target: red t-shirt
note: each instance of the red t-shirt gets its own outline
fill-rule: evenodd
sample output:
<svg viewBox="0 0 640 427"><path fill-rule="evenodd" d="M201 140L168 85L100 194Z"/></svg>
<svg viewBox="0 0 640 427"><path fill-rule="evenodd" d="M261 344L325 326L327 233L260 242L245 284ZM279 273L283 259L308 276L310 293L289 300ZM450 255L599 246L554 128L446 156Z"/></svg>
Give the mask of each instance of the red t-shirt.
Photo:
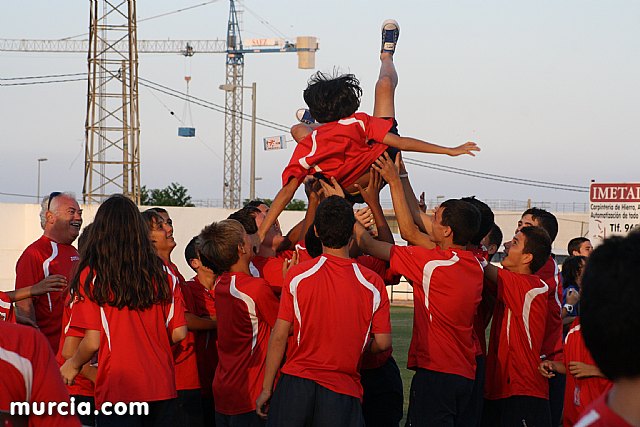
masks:
<svg viewBox="0 0 640 427"><path fill-rule="evenodd" d="M171 347L175 363L176 390L192 390L200 388L200 384L198 374L197 360L195 348L195 335L193 331L188 331L185 338ZM180 287L180 292L176 293L176 297L182 298L182 304L186 312L193 312L193 304L190 298L191 294L188 292L184 292L184 279L174 264L165 264L165 270L171 277L173 288Z"/></svg>
<svg viewBox="0 0 640 427"><path fill-rule="evenodd" d="M547 305L548 310L547 315L545 334L540 355L545 358L551 360L562 360L563 355L562 348L562 320L561 316L562 308L562 286L561 275L557 264L554 258L550 256L548 260L542 268L534 274L543 280L548 285L549 289Z"/></svg>
<svg viewBox="0 0 640 427"><path fill-rule="evenodd" d="M289 270L283 290L278 318L293 324L293 335L297 344L282 368L282 373L311 380L337 393L361 398L363 393L358 366L363 350L368 342L370 333L390 334L391 330L388 298L383 281L377 274L352 260L325 254L317 258L295 266Z"/></svg>
<svg viewBox="0 0 640 427"><path fill-rule="evenodd" d="M575 425L574 427L634 427L628 423L608 406L607 403L609 392L607 392L602 395L583 413L581 418Z"/></svg>
<svg viewBox="0 0 640 427"><path fill-rule="evenodd" d="M576 378L571 374L567 374L565 392L563 425L567 427L573 426L578 420L581 413L612 386L612 382L605 378L599 377L589 377L580 379ZM569 363L575 361L591 365L596 365L589 351L586 347L584 341L581 331L580 319L576 318L572 324L570 329L565 339L564 352L564 362L568 373L569 373Z"/></svg>
<svg viewBox="0 0 640 427"><path fill-rule="evenodd" d="M252 260L252 262L259 274L269 285L276 295L280 295L284 280L283 271L283 264L286 258L286 255L279 254L278 256L274 257L255 256ZM288 258L291 258L290 254Z"/></svg>
<svg viewBox="0 0 640 427"><path fill-rule="evenodd" d="M414 305L413 333L408 356L408 369L422 368L444 373L459 375L474 380L476 367L475 352L476 347L473 340L473 319L481 297L484 270L471 252L464 250L427 249L415 246L393 246L391 250L390 269L394 273L401 274L413 283Z"/></svg>
<svg viewBox="0 0 640 427"><path fill-rule="evenodd" d="M59 366L62 366L66 360L62 355L63 348L65 339L67 336L71 337L84 338L84 330L70 327L72 307L77 300L77 298L71 299L69 293L65 292L66 295L62 321L62 329L58 351L56 355L56 360ZM79 373L75 378L73 385L66 385L69 395L94 396L94 383L90 380Z"/></svg>
<svg viewBox="0 0 640 427"><path fill-rule="evenodd" d="M218 322L218 363L213 382L213 392L216 411L226 415L236 415L254 411L256 407L255 402L262 390L264 375L266 353L271 330L277 317L279 302L266 281L260 278L256 278L244 273L224 273L215 285L215 303Z"/></svg>
<svg viewBox="0 0 640 427"><path fill-rule="evenodd" d="M69 396L62 382L58 366L46 338L34 329L25 326L12 324L7 322L0 322L0 411L9 412L11 408L11 402L45 402L69 402ZM80 421L74 416L49 415L38 416L34 415L28 418L29 426L38 427L80 427Z"/></svg>
<svg viewBox="0 0 640 427"><path fill-rule="evenodd" d="M170 336L173 330L186 324L179 286L175 287L172 299L168 303L156 304L143 311L125 308L119 309L108 305L100 306L88 298L84 298L73 305L70 325L74 328L100 331L100 347L98 353L98 369L95 387L95 402L98 407L105 402L159 401L176 397L175 375L174 364L170 344ZM87 267L81 274L79 283L84 283L89 271ZM172 285L172 279L168 275L167 280Z"/></svg>
<svg viewBox="0 0 640 427"><path fill-rule="evenodd" d="M16 267L16 275L15 290L34 285L50 275L59 274L65 276L70 284L74 272L74 268L79 260L78 252L73 246L56 243L44 235L26 248L18 260ZM53 292L32 298L35 312L36 322L40 330L47 338L54 352L57 353L60 337L64 299L61 292Z"/></svg>
<svg viewBox="0 0 640 427"><path fill-rule="evenodd" d="M13 308L13 304L12 300L8 297L6 293L0 291L0 321L4 321L12 323L15 323L15 317Z"/></svg>
<svg viewBox="0 0 640 427"><path fill-rule="evenodd" d="M547 305L548 286L538 276L519 274L503 269L498 270L498 299L494 312L486 364L485 397L492 400L506 398L516 395L548 399L548 380L538 373L540 350L544 336Z"/></svg>
<svg viewBox="0 0 640 427"><path fill-rule="evenodd" d="M293 177L301 183L305 176L320 172L327 178L334 177L342 187L349 187L368 170L376 159L389 147L381 142L394 124L391 120L374 117L358 112L351 116L335 122L326 123L314 129L312 133L298 143L288 165L282 175L282 183L284 187Z"/></svg>
<svg viewBox="0 0 640 427"><path fill-rule="evenodd" d="M301 263L309 260L312 259L307 250L304 240L299 242L295 245L295 250L298 254L298 263Z"/></svg>
<svg viewBox="0 0 640 427"><path fill-rule="evenodd" d="M195 346L199 379L203 396L207 398L213 398L212 386L215 370L218 363L217 338L217 329L204 331L195 331ZM201 284L196 276L190 281L186 282L185 290L184 294L190 293L190 299L193 304L193 314L199 317L216 317L215 304L214 287L210 290Z"/></svg>

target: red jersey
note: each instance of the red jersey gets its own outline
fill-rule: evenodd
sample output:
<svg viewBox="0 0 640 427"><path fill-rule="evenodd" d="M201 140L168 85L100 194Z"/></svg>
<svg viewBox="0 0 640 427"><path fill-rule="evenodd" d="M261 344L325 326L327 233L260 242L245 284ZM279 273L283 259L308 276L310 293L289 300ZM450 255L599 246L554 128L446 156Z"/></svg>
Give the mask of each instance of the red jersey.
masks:
<svg viewBox="0 0 640 427"><path fill-rule="evenodd" d="M304 240L299 242L295 245L295 250L298 254L298 263L301 263L309 260L312 259L307 250Z"/></svg>
<svg viewBox="0 0 640 427"><path fill-rule="evenodd" d="M6 293L0 291L0 321L4 321L8 322L15 323L15 317L13 308L13 304L12 300L8 297Z"/></svg>
<svg viewBox="0 0 640 427"><path fill-rule="evenodd" d="M547 315L545 335L540 355L544 358L551 360L562 360L562 320L561 316L562 310L562 286L561 275L557 264L554 258L550 256L548 260L542 268L534 274L547 284L549 288L547 306L548 310Z"/></svg>
<svg viewBox="0 0 640 427"><path fill-rule="evenodd" d="M313 132L298 143L288 165L282 175L282 181L283 187L294 177L301 183L306 176L321 173L327 178L333 177L344 187L350 186L368 170L376 159L389 147L381 142L393 125L392 120L374 117L358 112L351 116L335 122L325 123L313 130Z"/></svg>
<svg viewBox="0 0 640 427"><path fill-rule="evenodd" d="M100 306L88 298L83 298L73 305L70 324L72 328L100 331L100 347L98 353L98 369L95 387L95 402L98 407L105 402L159 401L176 397L175 372L169 337L174 329L186 325L180 287L175 287L173 296L169 302L154 305L145 310L131 310L126 307L120 309L108 305ZM84 283L89 272L87 267L81 274L79 283ZM167 280L172 284L172 279L168 275Z"/></svg>
<svg viewBox="0 0 640 427"><path fill-rule="evenodd" d="M195 347L195 335L193 331L188 331L185 338L171 347L175 363L176 390L191 390L200 388ZM180 292L176 293L176 297L182 298L182 304L186 312L193 312L193 304L190 298L190 292L184 292L184 279L174 264L165 264L164 268L171 278L174 292L176 287L180 287Z"/></svg>
<svg viewBox="0 0 640 427"><path fill-rule="evenodd" d="M634 427L627 422L610 408L607 403L609 392L607 392L602 395L584 412L579 420L574 427Z"/></svg>
<svg viewBox="0 0 640 427"><path fill-rule="evenodd" d="M363 351L369 340L369 333L390 334L391 330L388 299L383 281L376 273L357 264L354 260L324 254L319 257L293 267L289 270L283 290L278 318L293 324L293 335L297 344L282 368L282 373L311 380L337 393L362 398L363 391L358 366Z"/></svg>
<svg viewBox="0 0 640 427"><path fill-rule="evenodd" d="M391 250L390 269L395 273L401 274L413 283L414 311L413 333L408 356L408 368L413 369L420 368L445 373L458 375L474 380L476 364L473 336L473 318L481 298L483 275L482 267L471 252L464 250L445 250L438 248L430 249L414 246L393 246Z"/></svg>
<svg viewBox="0 0 640 427"><path fill-rule="evenodd" d="M286 258L280 253L277 257L270 257L256 256L252 259L252 263L259 273L259 277L263 278L269 285L276 295L280 295L283 283L284 283L283 268L283 264Z"/></svg>
<svg viewBox="0 0 640 427"><path fill-rule="evenodd" d="M591 365L596 365L589 351L586 347L584 341L581 331L580 319L576 318L572 324L565 340L564 351L564 361L567 371L565 392L563 425L567 427L573 426L578 420L581 413L612 386L612 382L605 378L599 377L575 378L569 372L569 363L575 361Z"/></svg>
<svg viewBox="0 0 640 427"><path fill-rule="evenodd" d="M506 398L516 395L548 399L548 380L538 373L540 350L544 336L547 309L548 285L536 276L516 273L503 269L498 269L498 300L495 307L491 329L487 359L485 387L485 397L492 400Z"/></svg>
<svg viewBox="0 0 640 427"><path fill-rule="evenodd" d="M199 380L203 396L209 398L213 397L212 390L212 386L214 375L218 362L217 339L217 329L204 331L195 331L195 346ZM190 281L186 282L185 290L184 294L190 293L189 299L193 305L193 314L199 317L216 318L214 288L210 290L201 284L196 276Z"/></svg>
<svg viewBox="0 0 640 427"><path fill-rule="evenodd" d="M218 355L219 359L213 382L213 392L216 411L226 415L236 415L254 411L256 407L255 403L262 390L267 348L271 330L277 317L279 302L266 281L243 273L224 273L218 280L215 286L215 301L218 324Z"/></svg>
<svg viewBox="0 0 640 427"><path fill-rule="evenodd" d="M32 403L63 402L69 403L69 396L61 380L59 369L46 338L34 329L25 326L12 324L5 322L0 322L0 386L0 411L10 412L12 402L28 402ZM34 416L29 417L29 426L37 427L80 426L79 420L74 416L62 416L54 413L54 415ZM9 421L8 427L12 425Z"/></svg>
<svg viewBox="0 0 640 427"><path fill-rule="evenodd" d="M16 275L15 290L37 284L46 277L57 274L65 276L70 284L74 272L74 268L79 260L78 252L72 245L58 244L44 235L26 248L18 260L16 267ZM40 330L47 338L54 352L57 352L60 339L64 301L61 292L53 292L32 298L36 322Z"/></svg>
<svg viewBox="0 0 640 427"><path fill-rule="evenodd" d="M77 300L77 297L72 300L68 292L65 292L66 295L64 304L62 329L58 351L56 355L56 360L59 366L62 366L66 360L62 355L63 348L65 339L67 336L71 337L84 338L84 330L70 327L71 313L72 307ZM66 386L70 395L94 396L94 383L90 380L79 373L75 378L73 384Z"/></svg>
<svg viewBox="0 0 640 427"><path fill-rule="evenodd" d="M485 292L486 286L486 280L483 284L483 289L482 298L474 317L474 322L473 326L474 330L474 341L476 345L476 356L486 355L486 329L490 323L493 311L493 304L496 300ZM489 255L483 245L482 247L472 249L472 251L480 263L484 268L489 262Z"/></svg>

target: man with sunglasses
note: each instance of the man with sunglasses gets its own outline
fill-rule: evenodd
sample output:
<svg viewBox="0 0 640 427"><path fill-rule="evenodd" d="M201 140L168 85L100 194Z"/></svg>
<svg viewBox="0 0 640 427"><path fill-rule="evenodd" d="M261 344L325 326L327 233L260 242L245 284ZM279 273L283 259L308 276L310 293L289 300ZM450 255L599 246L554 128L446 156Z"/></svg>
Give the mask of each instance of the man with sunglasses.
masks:
<svg viewBox="0 0 640 427"><path fill-rule="evenodd" d="M18 289L44 282L51 284L67 284L71 279L74 267L79 259L78 251L71 245L79 235L82 224L82 210L75 199L75 195L67 192L53 192L42 200L40 216L41 226L45 232L41 237L25 249L17 263L15 288ZM47 338L55 355L59 345L64 299L62 292L55 292L23 300L16 303L18 320L27 323L37 326Z"/></svg>

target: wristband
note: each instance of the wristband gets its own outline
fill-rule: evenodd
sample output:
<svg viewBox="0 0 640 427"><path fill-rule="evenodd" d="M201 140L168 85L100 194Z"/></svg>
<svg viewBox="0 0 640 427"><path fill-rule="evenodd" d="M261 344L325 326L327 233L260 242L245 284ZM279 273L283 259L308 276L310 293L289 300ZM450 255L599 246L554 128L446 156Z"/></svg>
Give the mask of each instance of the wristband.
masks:
<svg viewBox="0 0 640 427"><path fill-rule="evenodd" d="M408 178L408 173L402 173L404 174L399 174L399 176L401 179L404 178Z"/></svg>
<svg viewBox="0 0 640 427"><path fill-rule="evenodd" d="M562 307L566 309L569 314L573 313L574 309L574 306L570 304L566 304Z"/></svg>

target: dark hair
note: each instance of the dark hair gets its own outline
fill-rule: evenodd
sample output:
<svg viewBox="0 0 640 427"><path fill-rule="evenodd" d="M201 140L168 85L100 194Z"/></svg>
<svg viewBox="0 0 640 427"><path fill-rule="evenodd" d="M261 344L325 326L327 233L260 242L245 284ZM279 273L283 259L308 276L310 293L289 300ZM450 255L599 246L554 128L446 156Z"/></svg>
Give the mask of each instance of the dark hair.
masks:
<svg viewBox="0 0 640 427"><path fill-rule="evenodd" d="M87 248L86 246L89 241L89 235L93 227L93 223L90 223L85 226L82 231L78 238L78 251L80 258L84 257L84 254Z"/></svg>
<svg viewBox="0 0 640 427"><path fill-rule="evenodd" d="M606 240L594 250L586 264L581 286L581 328L586 345L600 370L610 379L614 381L623 378L637 378L640 374L640 332L640 276L640 233L633 232L625 237L614 236Z"/></svg>
<svg viewBox="0 0 640 427"><path fill-rule="evenodd" d="M253 234L257 233L258 229L255 219L255 215L261 211L255 207L245 207L229 215L228 219L232 219L237 221L241 223L247 234Z"/></svg>
<svg viewBox="0 0 640 427"><path fill-rule="evenodd" d="M480 226L480 213L474 205L468 202L456 199L450 199L439 205L443 208L441 224L445 226L449 226L452 230L453 234L453 243L457 245L466 246L477 233Z"/></svg>
<svg viewBox="0 0 640 427"><path fill-rule="evenodd" d="M584 237L575 237L570 240L567 247L568 255L571 256L573 255L573 251L579 252L580 251L580 247L583 243L591 241L588 238Z"/></svg>
<svg viewBox="0 0 640 427"><path fill-rule="evenodd" d="M260 199L255 199L248 202L244 205L244 208L250 207L257 208L262 205L270 206L270 202Z"/></svg>
<svg viewBox="0 0 640 427"><path fill-rule="evenodd" d="M501 245L503 240L503 234L500 228L497 224L494 223L487 234L486 235L488 239L489 244L495 245L498 249Z"/></svg>
<svg viewBox="0 0 640 427"><path fill-rule="evenodd" d="M305 235L305 247L310 257L314 258L319 256L323 253L322 247L322 243L319 238L316 234L315 229L315 222L307 231Z"/></svg>
<svg viewBox="0 0 640 427"><path fill-rule="evenodd" d="M462 200L471 204L475 206L478 210L480 214L480 223L478 232L470 239L470 243L474 245L479 246L483 238L489 233L492 228L494 224L494 214L490 207L485 203L475 198L474 196L460 198Z"/></svg>
<svg viewBox="0 0 640 427"><path fill-rule="evenodd" d="M71 292L76 295L81 286L88 298L100 305L109 305L121 309L125 307L134 310L144 310L159 302L170 301L172 293L167 276L163 269L163 264L156 254L149 237L149 231L136 205L121 193L110 197L99 206L84 248L84 255L80 260L78 269L71 282ZM89 266L89 274L84 283L80 283L80 273Z"/></svg>
<svg viewBox="0 0 640 427"><path fill-rule="evenodd" d="M238 245L244 244L244 227L237 221L232 219L228 219L217 222L214 222L203 229L198 237L198 252L200 260L204 266L208 267L217 275L221 274L229 270L239 259L238 250Z"/></svg>
<svg viewBox="0 0 640 427"><path fill-rule="evenodd" d="M533 220L537 221L539 225L546 230L552 242L554 241L557 236L558 232L558 222L555 216L551 213L541 208L534 207L526 210L521 216L531 215Z"/></svg>
<svg viewBox="0 0 640 427"><path fill-rule="evenodd" d="M195 271L197 271L191 265L191 260L196 259L198 259L197 246L198 236L194 236L189 242L186 246L184 252L185 259L188 265Z"/></svg>
<svg viewBox="0 0 640 427"><path fill-rule="evenodd" d="M524 235L526 239L524 244L523 253L530 254L533 256L532 262L530 264L530 269L532 274L542 268L547 261L551 253L551 241L548 234L544 228L535 226L526 226L519 231Z"/></svg>
<svg viewBox="0 0 640 427"><path fill-rule="evenodd" d="M154 209L149 209L141 213L141 216L149 231L153 228L153 223L163 222L164 220L160 214Z"/></svg>
<svg viewBox="0 0 640 427"><path fill-rule="evenodd" d="M563 261L561 275L562 273L562 281L563 289L569 285L577 285L577 280L580 274L586 260L586 257L582 256L570 256Z"/></svg>
<svg viewBox="0 0 640 427"><path fill-rule="evenodd" d="M332 196L323 200L318 206L315 218L315 229L323 246L336 249L341 248L347 245L353 233L353 227L355 223L355 218L352 206L345 199L338 196Z"/></svg>
<svg viewBox="0 0 640 427"><path fill-rule="evenodd" d="M158 213L167 213L168 215L168 211L164 208L160 207L154 207L146 210L145 212L150 211L154 211Z"/></svg>
<svg viewBox="0 0 640 427"><path fill-rule="evenodd" d="M334 122L352 115L359 109L362 92L359 81L353 74L331 75L318 71L309 79L307 88L303 91L303 96L306 103L312 116L317 122L322 123Z"/></svg>

